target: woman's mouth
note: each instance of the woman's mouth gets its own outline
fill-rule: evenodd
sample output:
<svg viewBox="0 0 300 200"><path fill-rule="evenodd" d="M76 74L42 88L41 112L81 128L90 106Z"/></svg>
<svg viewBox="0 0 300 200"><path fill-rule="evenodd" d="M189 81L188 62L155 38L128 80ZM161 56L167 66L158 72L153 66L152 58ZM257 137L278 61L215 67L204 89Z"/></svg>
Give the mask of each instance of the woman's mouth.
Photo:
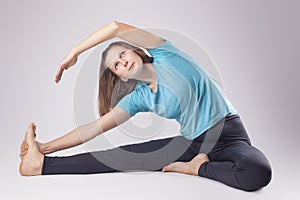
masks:
<svg viewBox="0 0 300 200"><path fill-rule="evenodd" d="M130 71L134 68L134 61L129 68L129 72Z"/></svg>

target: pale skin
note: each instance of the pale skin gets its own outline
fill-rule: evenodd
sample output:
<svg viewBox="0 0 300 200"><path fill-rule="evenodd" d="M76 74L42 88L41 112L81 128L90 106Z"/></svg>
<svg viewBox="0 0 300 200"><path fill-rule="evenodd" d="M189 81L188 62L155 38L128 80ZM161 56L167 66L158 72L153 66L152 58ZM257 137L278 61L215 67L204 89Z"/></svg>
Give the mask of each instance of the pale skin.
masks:
<svg viewBox="0 0 300 200"><path fill-rule="evenodd" d="M20 153L21 161L19 169L21 175L28 176L41 175L44 157L44 155L73 147L82 144L119 125L130 119L130 115L116 105L110 112L90 123L83 125L60 137L51 141L44 143L37 142L35 138L36 134L36 124L30 123L23 142L20 148ZM154 48L165 42L159 37L143 30L120 22L111 22L96 31L71 50L62 61L55 77L56 84L61 80L63 72L76 64L78 56L86 50L112 38L117 37L135 45L148 49ZM107 67L123 81L130 79L140 80L146 82L151 90L155 92L157 88L157 78L156 73L152 64L143 65L141 58L135 53L123 47L114 47L109 53L106 60ZM162 168L162 172L175 172L198 176L198 171L201 165L205 162L209 162L208 155L201 153L188 162L174 162Z"/></svg>

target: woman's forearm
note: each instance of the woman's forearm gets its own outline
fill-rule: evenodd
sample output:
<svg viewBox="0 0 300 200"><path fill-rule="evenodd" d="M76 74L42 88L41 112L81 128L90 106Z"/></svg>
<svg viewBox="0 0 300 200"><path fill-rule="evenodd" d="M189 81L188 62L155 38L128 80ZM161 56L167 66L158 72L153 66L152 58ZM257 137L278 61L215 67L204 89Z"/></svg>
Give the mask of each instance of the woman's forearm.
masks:
<svg viewBox="0 0 300 200"><path fill-rule="evenodd" d="M77 55L78 55L87 50L103 42L113 38L117 36L122 32L129 31L127 30L135 29L135 27L125 24L118 22L111 22L106 25L102 27L93 33L85 39L79 44L72 49Z"/></svg>
<svg viewBox="0 0 300 200"><path fill-rule="evenodd" d="M110 112L101 117L95 121L81 126L79 128L75 129L63 136L49 142L41 144L39 148L43 154L47 154L51 153L76 146L86 142L107 131L123 123L129 119L130 115L126 112L117 106L115 106Z"/></svg>
<svg viewBox="0 0 300 200"><path fill-rule="evenodd" d="M55 152L61 150L73 147L81 144L90 140L103 132L99 126L97 120L93 122L85 125L80 126L79 128L75 129L61 137L58 138L46 143L41 144L40 149L42 153L47 154Z"/></svg>

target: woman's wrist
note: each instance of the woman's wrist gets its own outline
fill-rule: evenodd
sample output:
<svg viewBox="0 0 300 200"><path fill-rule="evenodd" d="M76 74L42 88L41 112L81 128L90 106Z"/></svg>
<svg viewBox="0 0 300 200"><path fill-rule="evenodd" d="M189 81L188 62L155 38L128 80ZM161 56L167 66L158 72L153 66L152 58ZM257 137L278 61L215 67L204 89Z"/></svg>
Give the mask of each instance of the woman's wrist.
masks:
<svg viewBox="0 0 300 200"><path fill-rule="evenodd" d="M46 155L44 154L49 154L54 152L54 151L49 143L39 143L39 150L42 154Z"/></svg>
<svg viewBox="0 0 300 200"><path fill-rule="evenodd" d="M77 46L75 47L74 47L70 50L70 54L71 53L76 57L77 57L83 52L79 50L81 49Z"/></svg>

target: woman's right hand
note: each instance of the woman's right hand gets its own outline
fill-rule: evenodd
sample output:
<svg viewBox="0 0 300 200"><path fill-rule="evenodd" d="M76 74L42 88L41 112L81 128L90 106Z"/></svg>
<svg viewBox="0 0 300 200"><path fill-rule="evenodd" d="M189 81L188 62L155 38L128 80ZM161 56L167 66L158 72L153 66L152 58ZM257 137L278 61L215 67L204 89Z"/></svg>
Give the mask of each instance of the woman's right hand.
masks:
<svg viewBox="0 0 300 200"><path fill-rule="evenodd" d="M55 82L58 83L61 79L63 72L71 67L77 62L77 58L78 56L75 51L76 50L71 50L65 57L61 62L61 63L55 77Z"/></svg>
<svg viewBox="0 0 300 200"><path fill-rule="evenodd" d="M24 139L23 141L20 148L20 156L23 157L27 154L29 146L28 145L26 141ZM44 156L46 153L42 146L42 143L36 141L38 148L41 154L42 153Z"/></svg>

